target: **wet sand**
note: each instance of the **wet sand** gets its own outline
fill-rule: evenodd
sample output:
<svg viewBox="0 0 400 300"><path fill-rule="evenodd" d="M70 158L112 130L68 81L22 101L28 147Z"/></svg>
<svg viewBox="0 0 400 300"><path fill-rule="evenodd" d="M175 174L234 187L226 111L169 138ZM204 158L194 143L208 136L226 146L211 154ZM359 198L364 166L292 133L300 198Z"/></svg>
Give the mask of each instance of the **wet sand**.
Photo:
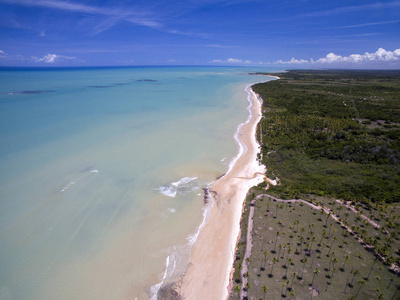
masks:
<svg viewBox="0 0 400 300"><path fill-rule="evenodd" d="M261 116L261 101L251 89L247 86L249 97L251 114L248 122L242 125L237 134L237 138L242 147L243 152L227 174L216 182L210 189L214 199L213 207L205 225L193 247L190 261L187 272L174 289L183 299L226 299L228 295L228 286L233 263L236 242L239 235L240 221L244 201L247 193L250 188L264 181L264 176L256 173L265 173L265 167L259 164L257 160L257 154L259 150L259 146L256 140L256 128Z"/></svg>

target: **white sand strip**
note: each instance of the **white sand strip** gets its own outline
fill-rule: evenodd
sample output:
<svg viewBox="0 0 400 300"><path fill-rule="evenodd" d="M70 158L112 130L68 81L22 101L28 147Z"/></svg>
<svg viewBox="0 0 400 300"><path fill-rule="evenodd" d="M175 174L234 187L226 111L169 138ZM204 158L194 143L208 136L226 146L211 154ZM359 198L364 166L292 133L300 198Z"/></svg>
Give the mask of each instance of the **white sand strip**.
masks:
<svg viewBox="0 0 400 300"><path fill-rule="evenodd" d="M261 183L265 178L261 175L254 176L255 173L265 173L265 167L257 163L257 154L259 150L259 146L256 140L256 132L257 124L261 118L261 101L248 85L246 89L250 103L250 116L247 122L241 125L236 135L240 148L239 156L229 172L212 186L211 190L216 193L214 206L211 211L209 218L192 249L192 254L187 272L176 288L179 294L185 299L227 299L229 279L233 263L236 242L239 235L241 215L246 194L251 187Z"/></svg>

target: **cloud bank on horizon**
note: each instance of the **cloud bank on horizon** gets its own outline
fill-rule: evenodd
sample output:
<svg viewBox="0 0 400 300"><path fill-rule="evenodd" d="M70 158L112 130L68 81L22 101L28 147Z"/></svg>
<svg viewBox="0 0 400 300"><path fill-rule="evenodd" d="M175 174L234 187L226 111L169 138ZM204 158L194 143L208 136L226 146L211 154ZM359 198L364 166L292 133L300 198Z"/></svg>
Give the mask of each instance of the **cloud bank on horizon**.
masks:
<svg viewBox="0 0 400 300"><path fill-rule="evenodd" d="M210 63L219 64L236 64L234 65L242 64L253 65L257 64L262 65L295 65L299 66L303 65L308 67L314 65L332 65L345 67L370 66L373 64L379 65L380 64L393 64L400 63L400 48L393 51L388 51L380 47L376 52L372 53L366 52L363 54L352 54L348 56L344 56L338 55L332 52L321 58L316 59L312 58L308 60L306 59L297 59L293 57L289 60L286 61L282 60L278 60L272 63L268 62L255 62L247 60L232 58L225 60L217 59L210 61Z"/></svg>
<svg viewBox="0 0 400 300"><path fill-rule="evenodd" d="M362 68L370 66L378 68L400 68L399 50L400 46L400 0L339 0L333 1L289 0L273 1L251 0L168 0L131 0L0 0L0 66L113 66L134 64L139 65L200 65L287 66L310 67L319 65Z"/></svg>
<svg viewBox="0 0 400 300"><path fill-rule="evenodd" d="M297 59L293 57L287 61L279 60L273 63L278 64L295 64L299 65L306 64L332 64L336 63L351 64L376 63L391 63L400 61L400 48L393 51L388 51L380 47L376 52L372 53L365 52L364 54L352 54L348 56L344 56L338 55L332 52L326 55L326 57L321 58L314 60L312 57L310 60L302 59Z"/></svg>

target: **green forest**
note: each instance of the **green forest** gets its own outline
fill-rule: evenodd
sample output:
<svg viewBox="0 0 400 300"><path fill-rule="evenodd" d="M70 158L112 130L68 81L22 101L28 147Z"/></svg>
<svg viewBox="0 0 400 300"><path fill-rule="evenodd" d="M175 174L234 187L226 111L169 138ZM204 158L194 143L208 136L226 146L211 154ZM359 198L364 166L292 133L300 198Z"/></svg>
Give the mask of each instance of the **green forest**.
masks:
<svg viewBox="0 0 400 300"><path fill-rule="evenodd" d="M374 299L400 299L400 124L400 71L291 70L280 74L264 74L277 76L281 79L253 85L253 89L263 100L263 116L258 125L257 136L261 149L258 159L267 167L267 178L278 180L275 186L265 182L251 189L247 196L243 210L240 235L236 248L232 286L229 299Z"/></svg>
<svg viewBox="0 0 400 300"><path fill-rule="evenodd" d="M271 187L270 192L285 199L294 198L306 194L325 195L347 200L369 203L388 203L400 201L400 71L306 71L302 70L276 74L282 79L254 85L253 90L263 98L263 118L259 124L258 139L261 143L262 151L262 163L268 167L268 177L278 177L281 185Z"/></svg>

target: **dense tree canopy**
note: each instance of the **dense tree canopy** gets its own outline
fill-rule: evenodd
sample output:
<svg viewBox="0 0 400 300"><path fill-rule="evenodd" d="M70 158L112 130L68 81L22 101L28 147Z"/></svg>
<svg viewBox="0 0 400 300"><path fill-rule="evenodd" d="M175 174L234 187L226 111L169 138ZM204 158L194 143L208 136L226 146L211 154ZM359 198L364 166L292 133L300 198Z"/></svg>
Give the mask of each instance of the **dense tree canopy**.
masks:
<svg viewBox="0 0 400 300"><path fill-rule="evenodd" d="M270 191L282 197L291 198L305 194L327 195L347 200L368 202L396 202L400 200L400 71L314 71L298 70L279 74L280 80L253 85L253 90L263 98L263 118L259 125L258 137L262 148L262 162L267 165L269 177L279 177L281 183Z"/></svg>

